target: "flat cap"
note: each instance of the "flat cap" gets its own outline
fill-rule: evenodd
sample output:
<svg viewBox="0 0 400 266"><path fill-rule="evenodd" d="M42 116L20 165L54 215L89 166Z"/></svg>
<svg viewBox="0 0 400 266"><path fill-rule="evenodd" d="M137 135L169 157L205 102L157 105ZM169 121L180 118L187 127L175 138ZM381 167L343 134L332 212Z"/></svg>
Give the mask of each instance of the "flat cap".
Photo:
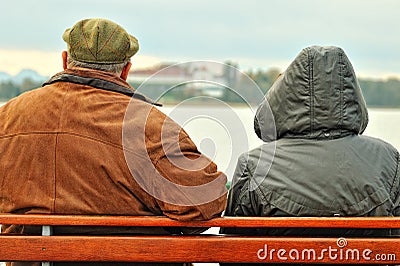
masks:
<svg viewBox="0 0 400 266"><path fill-rule="evenodd" d="M62 37L66 44L67 42L69 55L74 59L81 62L103 64L112 64L123 63L137 53L139 47L138 40L134 37L128 34L124 28L117 24L109 20L100 18L94 18L92 19L85 19L78 22L71 28L66 29Z"/></svg>

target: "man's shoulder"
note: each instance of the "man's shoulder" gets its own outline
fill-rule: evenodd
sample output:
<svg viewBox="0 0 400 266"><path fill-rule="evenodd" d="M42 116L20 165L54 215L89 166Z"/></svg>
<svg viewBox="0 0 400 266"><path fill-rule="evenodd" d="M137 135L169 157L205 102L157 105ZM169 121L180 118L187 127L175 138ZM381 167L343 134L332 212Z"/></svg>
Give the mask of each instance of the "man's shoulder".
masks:
<svg viewBox="0 0 400 266"><path fill-rule="evenodd" d="M26 107L28 102L32 102L38 99L42 98L42 95L47 93L45 89L43 87L39 87L31 90L26 91L15 97L8 100L6 104L1 107L2 108L12 108L16 106L14 105L18 105L21 104Z"/></svg>

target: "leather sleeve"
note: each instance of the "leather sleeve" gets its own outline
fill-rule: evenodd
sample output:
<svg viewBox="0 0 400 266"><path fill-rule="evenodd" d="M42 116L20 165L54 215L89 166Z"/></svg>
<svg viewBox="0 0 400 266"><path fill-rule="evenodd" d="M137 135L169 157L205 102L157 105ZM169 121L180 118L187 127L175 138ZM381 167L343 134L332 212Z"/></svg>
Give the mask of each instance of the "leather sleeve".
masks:
<svg viewBox="0 0 400 266"><path fill-rule="evenodd" d="M156 164L156 168L161 175L171 184L171 188L166 190L168 201L158 199L158 204L164 215L176 220L207 220L221 215L226 205L226 175L217 170L217 166L209 159L198 151L195 145L189 137L185 137L180 140L179 145L174 145L169 149L165 149L165 155L160 158Z"/></svg>

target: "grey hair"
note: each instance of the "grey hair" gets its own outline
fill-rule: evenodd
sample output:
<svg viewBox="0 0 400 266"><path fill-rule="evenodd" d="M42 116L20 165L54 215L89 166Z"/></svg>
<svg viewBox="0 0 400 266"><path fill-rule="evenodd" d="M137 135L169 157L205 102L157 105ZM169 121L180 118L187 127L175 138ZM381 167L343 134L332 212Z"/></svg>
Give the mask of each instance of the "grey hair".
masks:
<svg viewBox="0 0 400 266"><path fill-rule="evenodd" d="M114 73L119 75L121 74L124 67L130 62L130 58L124 62L123 63L111 64L105 64L87 63L75 60L71 56L67 56L67 64L68 68L75 67L79 67L93 69L99 70L107 72Z"/></svg>

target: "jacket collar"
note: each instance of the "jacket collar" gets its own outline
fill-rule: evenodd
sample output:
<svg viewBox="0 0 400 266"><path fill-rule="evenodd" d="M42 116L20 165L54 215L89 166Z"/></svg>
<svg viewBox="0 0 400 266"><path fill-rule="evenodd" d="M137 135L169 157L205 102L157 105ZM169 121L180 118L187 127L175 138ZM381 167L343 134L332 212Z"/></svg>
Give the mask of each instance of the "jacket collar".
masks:
<svg viewBox="0 0 400 266"><path fill-rule="evenodd" d="M95 70L90 70L79 68L73 69L68 69L53 76L48 81L43 84L43 86L52 84L58 82L68 82L76 84L85 85L104 90L111 91L123 94L139 100L141 100L157 106L161 106L162 105L153 101L149 98L138 92L131 86L127 82L115 75L103 71Z"/></svg>

